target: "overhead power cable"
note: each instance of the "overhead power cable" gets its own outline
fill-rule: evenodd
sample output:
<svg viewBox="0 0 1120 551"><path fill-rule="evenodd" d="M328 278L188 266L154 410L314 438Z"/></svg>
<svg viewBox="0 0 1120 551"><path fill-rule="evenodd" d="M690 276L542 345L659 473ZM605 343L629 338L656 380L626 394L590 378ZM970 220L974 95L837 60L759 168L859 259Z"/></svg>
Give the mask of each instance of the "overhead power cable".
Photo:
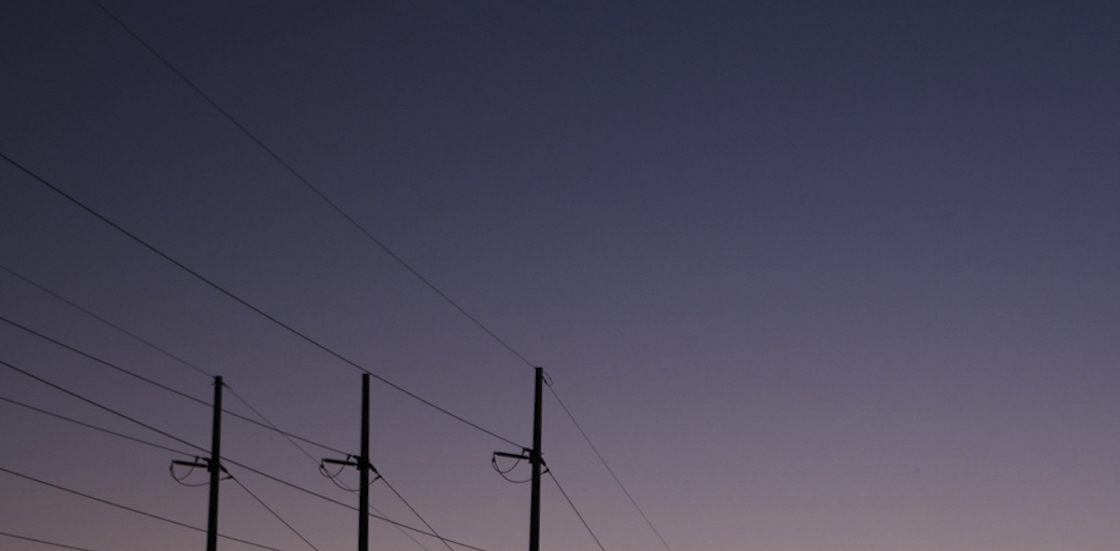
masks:
<svg viewBox="0 0 1120 551"><path fill-rule="evenodd" d="M307 489L230 458L223 456L221 459L224 464L232 465L272 481L328 502L358 512L358 508ZM133 422L198 450L205 452L202 448L145 424L83 396L37 377L0 359L0 365L5 365L92 405ZM63 420L105 433L110 434L182 455L190 456L190 454L100 427L59 414L51 412L13 400L0 397L0 400L11 403ZM410 532L435 538L447 544L452 544L473 551L488 551L488 550L444 537L433 531L425 531L391 519L381 514L371 514L370 517ZM423 545L414 539L422 548Z"/></svg>
<svg viewBox="0 0 1120 551"><path fill-rule="evenodd" d="M204 406L212 409L212 404L202 399L190 395L143 376L121 366L98 357L0 315L0 320L31 334L119 372ZM268 421L264 423L234 412L223 411L228 415L263 428L271 430L290 440L298 440L335 453L344 453L338 449L280 429ZM234 396L257 414L263 416L235 392L231 390Z"/></svg>
<svg viewBox="0 0 1120 551"><path fill-rule="evenodd" d="M115 436L152 447L173 453L189 457L193 456L193 453L184 452L173 448L115 431L101 427L46 410L6 397L0 396L0 401L5 402L28 409L32 411L72 423L97 431Z"/></svg>
<svg viewBox="0 0 1120 551"><path fill-rule="evenodd" d="M257 145L287 171L370 241L496 342L528 366L536 367L530 360L464 308L367 229L310 181L197 85L158 51L98 0L90 0L121 28L141 45L224 118ZM576 423L577 428L642 517L667 550L672 551L669 545L615 474L580 426ZM569 411L568 416L575 422Z"/></svg>
<svg viewBox="0 0 1120 551"><path fill-rule="evenodd" d="M241 123L167 59L112 12L97 0L91 0L109 17L218 112L223 117L237 128L332 209L374 244L481 330L528 366L536 367L532 362L459 304L379 239L331 199L270 147ZM567 408L561 401L563 408L624 493L667 550L672 551L670 547L599 452ZM507 440L507 443L517 445Z"/></svg>
<svg viewBox="0 0 1120 551"><path fill-rule="evenodd" d="M548 385L549 390L555 398L562 409L575 426L586 442L598 458L613 479L649 527L668 551L673 551L668 544L644 512L619 478L615 473L568 408L560 398L552 385Z"/></svg>
<svg viewBox="0 0 1120 551"><path fill-rule="evenodd" d="M98 315L94 311L89 310L45 287L41 284L0 263L0 269L57 299L110 327L163 355L198 372L212 379L214 375L176 355L169 352L164 348L158 346L103 317ZM289 441L308 457L315 460L307 450L298 445L297 439L318 447L341 454L343 452L324 444L301 437L281 429L274 424L231 386L226 384L226 389L239 401L259 417L264 424L232 411L225 411L228 415L273 431ZM58 340L39 333L5 318L1 318L11 324L25 330L30 333L89 358L148 383L154 384L210 408L212 406L206 402L149 380L118 365L111 364L68 345L58 342Z"/></svg>
<svg viewBox="0 0 1120 551"><path fill-rule="evenodd" d="M1 359L0 364L37 381L105 411L129 421L133 423L190 447L205 452L205 449L173 435L145 423L127 415L119 412L49 381Z"/></svg>
<svg viewBox="0 0 1120 551"><path fill-rule="evenodd" d="M57 299L176 361L210 377L209 373L111 322L91 311L80 306L26 277L5 266L0 265L1 269ZM0 317L4 321L39 337L122 372L201 404L211 406L204 401L185 394L143 377L133 372L84 352L6 318ZM260 418L266 427L278 433L312 461L316 462L315 457L299 444L298 439L344 456L342 451L289 433L279 428L262 413L231 387L227 385L229 392L238 400ZM89 428L182 454L188 456L192 455L169 448L65 417L22 403L0 397L4 401L73 422ZM429 530L438 535L437 531L423 517L386 479L385 484L397 497ZM234 479L248 493L279 520L313 548L315 547L239 481ZM400 527L394 527L426 551L426 546ZM230 415L258 425L256 421L232 412L224 412Z"/></svg>
<svg viewBox="0 0 1120 551"><path fill-rule="evenodd" d="M389 481L382 476L381 479L390 490L416 517L430 531L447 547L449 551L454 551L446 539L439 535L437 531L432 526L389 482Z"/></svg>
<svg viewBox="0 0 1120 551"><path fill-rule="evenodd" d="M293 483L284 480L233 460L223 457L223 462L241 468L275 482L306 494L348 509L357 512L359 508L315 492ZM370 514L370 517L421 535L432 537L460 547L474 551L488 551L488 550L441 536L437 534L413 527L378 514Z"/></svg>
<svg viewBox="0 0 1120 551"><path fill-rule="evenodd" d="M258 410L242 397L232 388L227 385L230 392L234 397L247 407L255 414L271 429L280 434L290 443L306 456L314 462L315 458L308 451L298 444L297 439L304 440L304 439L295 437L277 427L266 417ZM341 454L342 452L318 444L314 444L330 451Z"/></svg>
<svg viewBox="0 0 1120 551"><path fill-rule="evenodd" d="M79 551L95 551L88 548L69 545L20 535L4 532L0 532L0 536L23 540L54 547Z"/></svg>
<svg viewBox="0 0 1120 551"><path fill-rule="evenodd" d="M513 446L522 447L514 441L485 428L433 403L373 372L296 329L241 298L132 233L64 191L2 152L0 156L11 164L43 185L131 239L145 248L168 261L212 288L324 352L374 378L392 388L475 429Z"/></svg>
<svg viewBox="0 0 1120 551"><path fill-rule="evenodd" d="M98 0L90 0L112 20L156 58L185 84L209 104L217 112L259 147L358 231L466 318L508 351L530 367L534 367L533 363L444 292L407 262L326 195L263 141L241 123L181 71Z"/></svg>
<svg viewBox="0 0 1120 551"><path fill-rule="evenodd" d="M600 549L602 551L606 551L604 547L585 519L561 485L550 467L547 473L553 480L556 486L575 514Z"/></svg>
<svg viewBox="0 0 1120 551"><path fill-rule="evenodd" d="M0 471L21 478L65 492L136 514L185 528L205 533L206 529L191 525L131 507L120 504L59 485L2 467L0 467ZM218 537L270 551L285 551L276 548L219 533Z"/></svg>
<svg viewBox="0 0 1120 551"><path fill-rule="evenodd" d="M8 324L56 345L115 370L172 393L187 399L198 403L205 404L205 401L168 386L123 368L115 364L108 362L28 327L1 315L0 320Z"/></svg>
<svg viewBox="0 0 1120 551"><path fill-rule="evenodd" d="M116 324L88 309L83 307L8 267L0 264L0 269L64 303L105 324L171 359L209 378L213 378L214 374L209 373L200 367L162 348Z"/></svg>
<svg viewBox="0 0 1120 551"><path fill-rule="evenodd" d="M76 424L80 426L149 446L189 457L191 454L187 453L152 442L94 425L32 406L15 400L0 396L0 400L32 410L40 413ZM240 480L233 478L234 482L296 535L316 551L320 550L312 544L298 531L293 527L259 497L246 487Z"/></svg>
<svg viewBox="0 0 1120 551"><path fill-rule="evenodd" d="M283 524L293 533L302 540L315 551L319 551L319 549L308 540L289 523L285 520L273 509L269 506L260 498L250 490L239 480L235 477L231 477L233 481L262 506L267 510L278 520Z"/></svg>

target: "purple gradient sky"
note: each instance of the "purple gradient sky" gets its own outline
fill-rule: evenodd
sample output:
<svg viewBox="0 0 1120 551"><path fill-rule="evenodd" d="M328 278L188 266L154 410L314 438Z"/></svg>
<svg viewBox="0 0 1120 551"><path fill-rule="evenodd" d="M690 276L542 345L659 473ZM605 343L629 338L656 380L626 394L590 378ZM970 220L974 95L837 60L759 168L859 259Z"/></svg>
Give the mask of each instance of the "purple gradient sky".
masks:
<svg viewBox="0 0 1120 551"><path fill-rule="evenodd" d="M674 551L1115 551L1120 545L1120 214L1120 6L1106 2L741 3L689 2L146 2L105 0L105 5L377 237L553 378L554 386ZM372 245L170 73L90 2L9 2L0 21L0 150L208 278L373 371L482 426L523 443L531 442L532 371ZM339 448L356 449L359 373L215 292L62 199L6 162L0 165L0 263L215 374L281 427ZM529 488L505 483L488 466L491 450L516 451L381 384L373 387L373 462L441 534L494 551L524 549ZM0 402L0 466L196 525L205 525L206 489L180 487L166 473L173 454L106 436ZM92 503L0 472L0 530L106 551L199 550L203 536ZM208 441L209 412L0 323L0 358L200 445ZM0 271L1 315L200 398L209 399L210 381ZM545 458L608 551L646 551L662 547L550 396L545 401ZM318 475L314 463L276 435L228 419L225 455L343 501L354 499ZM235 475L323 550L353 548L356 515L231 468ZM222 532L290 550L309 549L236 486L223 484ZM169 443L3 368L0 395L150 439ZM597 550L550 480L545 482L543 548L547 551ZM371 542L378 551L420 550L390 527L374 521ZM375 486L372 504L392 517L418 524L383 486ZM30 551L45 547L0 537L3 550ZM228 410L250 413L227 396Z"/></svg>

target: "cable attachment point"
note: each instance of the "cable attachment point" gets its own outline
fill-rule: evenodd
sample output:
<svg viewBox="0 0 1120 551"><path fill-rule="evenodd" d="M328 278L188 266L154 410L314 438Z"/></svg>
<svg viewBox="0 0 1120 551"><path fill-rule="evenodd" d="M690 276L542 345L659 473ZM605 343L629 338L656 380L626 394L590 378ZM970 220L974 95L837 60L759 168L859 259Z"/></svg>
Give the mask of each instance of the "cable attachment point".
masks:
<svg viewBox="0 0 1120 551"><path fill-rule="evenodd" d="M521 454L513 454L506 452L501 452L497 451L493 452L491 462L493 469L507 481L513 483L523 483L530 482L531 479L520 480L511 478L506 476L511 472L523 461L531 461L533 455L531 449L523 448ZM498 464L498 457L512 459L516 460L506 469L501 468ZM544 462L542 457L541 464L543 466Z"/></svg>
<svg viewBox="0 0 1120 551"><path fill-rule="evenodd" d="M360 488L351 488L341 483L338 479L339 476L346 467L360 468L359 457L348 454L346 459L342 460L327 458L322 459L320 463L319 470L322 475L332 481L336 486L345 491L352 492L358 492ZM367 462L367 466L374 475L373 479L369 481L369 486L382 478L379 472L372 464ZM328 464L338 466L337 471L331 473L327 467Z"/></svg>
<svg viewBox="0 0 1120 551"><path fill-rule="evenodd" d="M185 481L195 469L210 470L210 459L195 456L193 461L173 460L169 466L169 471L173 479L179 484L190 487L198 487L207 485L210 482L194 483L189 483ZM232 477L224 467L219 465L220 472L225 476L220 480L226 480ZM188 467L187 471L181 475L176 474L176 466Z"/></svg>

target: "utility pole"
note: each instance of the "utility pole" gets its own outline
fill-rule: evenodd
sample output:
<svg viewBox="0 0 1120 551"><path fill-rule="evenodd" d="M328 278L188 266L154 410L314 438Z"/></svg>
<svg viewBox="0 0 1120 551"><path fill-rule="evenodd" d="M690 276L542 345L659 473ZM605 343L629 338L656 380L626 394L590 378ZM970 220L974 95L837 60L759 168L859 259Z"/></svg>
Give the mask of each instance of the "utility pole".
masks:
<svg viewBox="0 0 1120 551"><path fill-rule="evenodd" d="M523 449L521 454L515 454L497 451L493 453L492 464L495 470L504 477L513 467L508 470L502 470L497 463L497 457L514 459L520 461L527 459L531 465L531 491L530 534L529 551L539 551L540 529L540 515L541 479L542 469L545 464L541 451L542 431L542 392L545 379L543 367L535 367L535 389L533 443L533 449ZM509 482L525 482L512 480L506 478Z"/></svg>
<svg viewBox="0 0 1120 551"><path fill-rule="evenodd" d="M361 429L359 457L355 458L351 456L345 460L329 459L323 459L322 463L356 467L359 472L359 518L358 551L368 551L369 500L368 493L370 472L373 471L369 458L369 399L370 377L369 373L362 373L362 382ZM327 470L321 469L325 475Z"/></svg>
<svg viewBox="0 0 1120 551"><path fill-rule="evenodd" d="M195 468L206 468L209 473L209 505L207 531L207 551L217 551L218 522L219 485L223 471L220 461L222 395L223 381L221 376L215 376L215 383L212 427L211 454L209 459L196 458L195 461L172 460L172 465L180 465Z"/></svg>
<svg viewBox="0 0 1120 551"><path fill-rule="evenodd" d="M362 373L361 431L359 456L358 463L360 488L359 493L359 524L358 551L368 551L369 498L368 494L370 466L369 455L369 395L370 377L369 373Z"/></svg>
<svg viewBox="0 0 1120 551"><path fill-rule="evenodd" d="M540 506L542 454L541 448L542 434L542 403L543 367L535 367L535 376L534 428L533 437L533 447L530 453L530 461L532 470L531 489L530 536L529 551L539 551L540 527Z"/></svg>
<svg viewBox="0 0 1120 551"><path fill-rule="evenodd" d="M209 508L207 534L207 551L217 551L219 485L222 468L220 462L222 395L223 381L221 376L216 376L215 381L211 451L211 455L208 465L210 478L209 483Z"/></svg>

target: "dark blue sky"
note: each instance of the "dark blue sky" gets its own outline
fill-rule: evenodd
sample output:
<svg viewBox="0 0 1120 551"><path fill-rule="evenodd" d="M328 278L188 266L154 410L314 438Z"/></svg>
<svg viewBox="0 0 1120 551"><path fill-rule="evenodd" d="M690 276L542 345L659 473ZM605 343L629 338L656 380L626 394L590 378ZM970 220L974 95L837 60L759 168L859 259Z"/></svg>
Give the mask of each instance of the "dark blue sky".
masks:
<svg viewBox="0 0 1120 551"><path fill-rule="evenodd" d="M768 3L654 2L144 2L105 0L105 6L334 203L531 362L546 367L563 399L674 551L1028 551L1116 549L1120 453L1117 445L1120 278L1120 9L1107 2ZM532 371L356 230L89 1L11 2L0 25L0 151L168 255L318 342L434 403L517 442L530 442ZM0 264L212 373L284 429L348 451L357 445L358 371L206 286L4 162L0 167ZM487 464L491 450L517 451L384 385L374 385L374 463L443 535L493 551L520 549L527 539L527 487L506 484ZM177 486L165 471L174 454L107 436L0 402L0 467L194 524L205 524L205 490ZM198 549L203 536L116 511L0 471L0 531L102 550ZM61 349L7 323L0 323L0 359L200 445L208 441L209 411ZM3 271L0 275L0 316L187 393L208 400L210 381ZM608 551L663 548L550 395L546 401L545 459ZM355 538L353 513L241 471L232 473L321 549L350 547ZM280 437L232 420L226 426L228 456L345 502L354 499L317 474L314 463ZM174 446L182 446L99 412L6 367L0 370L0 396ZM285 549L308 549L233 483L223 483L223 532ZM598 549L550 480L545 487L544 550ZM389 526L374 523L373 546L389 551L419 548ZM405 523L419 524L386 488L374 487L374 505ZM43 549L8 537L5 550ZM229 411L252 415L243 403L227 398Z"/></svg>

